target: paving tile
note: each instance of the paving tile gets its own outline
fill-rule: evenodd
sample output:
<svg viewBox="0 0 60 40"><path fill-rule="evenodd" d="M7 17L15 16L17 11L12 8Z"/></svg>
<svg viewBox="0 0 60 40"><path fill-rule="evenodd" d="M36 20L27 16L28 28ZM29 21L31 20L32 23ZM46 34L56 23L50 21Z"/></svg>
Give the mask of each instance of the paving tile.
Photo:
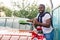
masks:
<svg viewBox="0 0 60 40"><path fill-rule="evenodd" d="M19 40L28 40L28 37L26 36L20 36Z"/></svg>
<svg viewBox="0 0 60 40"><path fill-rule="evenodd" d="M11 36L4 35L1 40L9 40Z"/></svg>
<svg viewBox="0 0 60 40"><path fill-rule="evenodd" d="M1 40L1 39L3 35L0 35L0 40Z"/></svg>
<svg viewBox="0 0 60 40"><path fill-rule="evenodd" d="M18 40L19 38L19 36L12 36L10 40Z"/></svg>
<svg viewBox="0 0 60 40"><path fill-rule="evenodd" d="M22 35L15 35L11 34L13 35L0 35L0 40L31 40L31 37L26 36Z"/></svg>
<svg viewBox="0 0 60 40"><path fill-rule="evenodd" d="M28 40L32 40L32 37L28 37Z"/></svg>

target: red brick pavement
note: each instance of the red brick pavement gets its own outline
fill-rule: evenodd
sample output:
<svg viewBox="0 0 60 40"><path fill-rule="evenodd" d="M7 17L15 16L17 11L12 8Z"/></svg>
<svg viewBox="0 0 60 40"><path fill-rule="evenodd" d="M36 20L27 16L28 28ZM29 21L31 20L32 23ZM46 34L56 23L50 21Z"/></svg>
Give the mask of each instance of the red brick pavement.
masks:
<svg viewBox="0 0 60 40"><path fill-rule="evenodd" d="M0 40L31 40L31 37L29 37L25 35L16 35L10 34L12 35L8 34L0 34Z"/></svg>

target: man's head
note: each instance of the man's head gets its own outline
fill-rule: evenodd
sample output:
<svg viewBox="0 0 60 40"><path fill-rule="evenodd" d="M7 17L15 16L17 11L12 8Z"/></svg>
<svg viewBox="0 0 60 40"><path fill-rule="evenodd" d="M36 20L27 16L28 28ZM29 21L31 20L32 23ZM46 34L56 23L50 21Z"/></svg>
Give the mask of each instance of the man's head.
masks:
<svg viewBox="0 0 60 40"><path fill-rule="evenodd" d="M42 13L45 11L45 5L41 4L40 3L38 10L39 8L39 12Z"/></svg>

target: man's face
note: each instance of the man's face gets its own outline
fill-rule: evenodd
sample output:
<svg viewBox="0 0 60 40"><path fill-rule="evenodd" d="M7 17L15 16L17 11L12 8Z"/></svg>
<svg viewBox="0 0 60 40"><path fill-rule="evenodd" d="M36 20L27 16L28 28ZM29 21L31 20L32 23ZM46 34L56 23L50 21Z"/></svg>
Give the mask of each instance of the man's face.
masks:
<svg viewBox="0 0 60 40"><path fill-rule="evenodd" d="M44 6L40 5L38 9L40 13L44 12L45 8Z"/></svg>

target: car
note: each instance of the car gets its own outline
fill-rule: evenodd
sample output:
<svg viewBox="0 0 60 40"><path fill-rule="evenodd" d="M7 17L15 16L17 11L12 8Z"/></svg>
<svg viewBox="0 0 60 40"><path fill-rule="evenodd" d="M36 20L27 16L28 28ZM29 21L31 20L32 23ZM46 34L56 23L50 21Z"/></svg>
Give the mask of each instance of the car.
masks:
<svg viewBox="0 0 60 40"><path fill-rule="evenodd" d="M10 22L7 18L7 21L10 26L10 23L13 23L13 27L7 26L7 22L6 24L6 28L5 26L0 26L0 40L46 40L43 34L36 34L36 31L35 33L34 28L31 22L27 22L25 21L30 19L22 18L14 18L14 22L11 21L13 19L9 18L10 20ZM17 26L16 25L19 24L19 27ZM14 27L16 26L16 28ZM1 21L2 21L2 20L1 19ZM15 24L15 23L16 23L17 24ZM18 28L17 29L17 27L18 27ZM38 36L35 36L36 35Z"/></svg>

